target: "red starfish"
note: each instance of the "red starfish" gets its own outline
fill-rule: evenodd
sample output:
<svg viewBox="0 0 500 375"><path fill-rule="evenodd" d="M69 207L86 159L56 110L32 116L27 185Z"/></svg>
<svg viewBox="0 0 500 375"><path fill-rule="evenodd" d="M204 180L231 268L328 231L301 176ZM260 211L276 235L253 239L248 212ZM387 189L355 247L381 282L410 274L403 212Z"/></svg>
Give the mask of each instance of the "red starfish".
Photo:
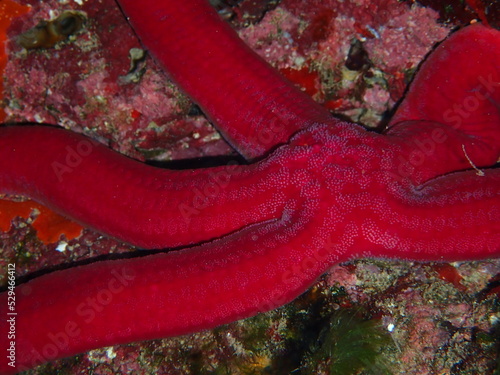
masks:
<svg viewBox="0 0 500 375"><path fill-rule="evenodd" d="M228 141L249 160L269 156L248 166L227 166L200 170L178 171L159 170L126 158L79 135L55 128L35 126L5 127L0 130L0 184L2 192L27 195L99 231L141 247L156 248L198 245L187 249L130 259L99 262L41 276L16 288L16 370L1 356L0 371L7 374L97 347L188 333L216 326L274 308L294 299L335 263L358 257L381 257L426 260L478 259L500 254L500 170L491 168L500 157L500 52L491 47L500 44L500 32L477 24L454 34L428 57L384 135L336 119L279 76L247 47L204 0L184 2L120 0L121 5L144 44L219 127ZM8 293L0 295L0 313L3 320L7 315ZM10 326L2 323L1 342L2 351L11 346L5 329Z"/></svg>

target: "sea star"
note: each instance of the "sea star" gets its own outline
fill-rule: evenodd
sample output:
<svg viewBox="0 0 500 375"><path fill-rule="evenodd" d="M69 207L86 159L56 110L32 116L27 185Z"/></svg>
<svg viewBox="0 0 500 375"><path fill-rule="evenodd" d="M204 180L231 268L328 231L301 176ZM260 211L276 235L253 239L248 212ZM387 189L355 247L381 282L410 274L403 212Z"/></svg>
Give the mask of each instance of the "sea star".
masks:
<svg viewBox="0 0 500 375"><path fill-rule="evenodd" d="M252 52L203 0L185 2L120 0L120 4L145 46L217 125L233 147L250 160L259 160L247 166L225 166L201 170L171 171L152 168L126 158L79 135L52 127L30 126L3 127L0 132L0 184L2 192L27 195L103 233L142 247L155 248L195 246L178 251L128 259L98 262L40 276L16 288L16 368L9 367L4 356L0 365L1 373L9 373L100 346L177 335L213 327L277 307L295 298L332 264L359 257L379 257L424 260L479 259L500 254L500 170L486 167L494 166L500 154L500 92L498 88L500 52L490 47L500 43L500 32L477 24L454 34L428 57L383 136L356 125L339 121L282 78ZM7 292L0 299L2 319L7 315ZM8 348L7 332L2 332L2 348ZM197 76L193 71L211 71Z"/></svg>

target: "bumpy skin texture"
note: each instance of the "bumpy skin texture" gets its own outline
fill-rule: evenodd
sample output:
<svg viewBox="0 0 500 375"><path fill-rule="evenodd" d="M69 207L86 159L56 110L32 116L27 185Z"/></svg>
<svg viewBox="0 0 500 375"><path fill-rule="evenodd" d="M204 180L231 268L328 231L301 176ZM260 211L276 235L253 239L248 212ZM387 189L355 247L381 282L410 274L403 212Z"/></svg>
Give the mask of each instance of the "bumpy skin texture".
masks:
<svg viewBox="0 0 500 375"><path fill-rule="evenodd" d="M277 307L294 299L334 263L358 257L384 257L423 260L475 259L500 255L500 169L484 169L484 177L471 170L471 162L482 168L493 166L499 156L499 56L500 32L476 24L458 32L442 44L424 64L384 136L335 119L275 73L242 44L204 1L119 1L146 47L190 96L200 104L235 147L250 159L275 151L249 166L232 166L186 171L169 171L152 168L122 156L79 135L51 127L29 126L3 127L0 131L0 191L29 196L96 230L141 247L157 248L196 245L185 249L125 260L102 261L40 276L17 288L16 368L9 367L2 355L0 371L7 374L97 347L187 333L213 327ZM0 315L5 320L8 294L0 295ZM265 132L266 122L270 120L275 137L251 136ZM2 351L9 347L4 321L0 338Z"/></svg>

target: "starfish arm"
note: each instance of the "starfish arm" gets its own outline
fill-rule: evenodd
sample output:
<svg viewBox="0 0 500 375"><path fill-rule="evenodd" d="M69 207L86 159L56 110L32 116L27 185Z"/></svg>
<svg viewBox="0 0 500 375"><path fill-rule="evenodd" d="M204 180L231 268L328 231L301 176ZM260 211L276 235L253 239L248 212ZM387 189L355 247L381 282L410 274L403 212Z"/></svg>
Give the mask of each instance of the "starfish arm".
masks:
<svg viewBox="0 0 500 375"><path fill-rule="evenodd" d="M412 152L427 152L422 170L428 168L428 173L422 171L421 179L427 179L448 172L470 168L472 163L478 166L492 166L500 156L500 49L494 47L500 45L500 31L478 24L465 28L453 34L436 48L419 69L404 100L398 108L389 126L388 134L400 137L409 146L406 157L410 158ZM436 151L429 152L430 148ZM448 157L443 156L448 152Z"/></svg>
<svg viewBox="0 0 500 375"><path fill-rule="evenodd" d="M307 288L329 265L358 256L394 257L420 260L477 258L500 254L500 170L487 169L484 176L476 176L473 171L449 173L466 168L493 164L499 156L498 101L498 59L482 47L477 51L471 42L471 34L481 45L498 37L495 31L475 26L451 37L437 52L432 65L423 66L385 137L331 119L328 113L282 79L240 42L235 33L202 0L140 2L120 1L145 44L191 97L192 95L238 150L249 158L261 157L305 126L310 126L262 161L246 167L224 167L195 171L161 171L126 158L75 134L51 128L25 127L0 129L0 184L3 192L27 194L103 232L146 247L165 247L205 242L191 248L132 259L99 262L41 276L17 287L16 347L19 370L96 347L139 340L178 335L212 327L262 312L290 301ZM416 167L421 172L402 174L397 167L398 157L409 159L418 144L411 144L411 138L423 143L435 129L443 129L451 151L438 147ZM486 64L491 91L477 90L475 78L461 70L482 69L485 56L493 56L493 65ZM454 110L456 104L469 103L471 111L455 126L439 116L448 105ZM469 63L456 51L477 52L481 63ZM6 323L1 325L0 347L9 347ZM8 293L1 293L0 315L6 316ZM202 25L221 37L216 43L210 33L195 30ZM442 73L459 75L460 79L449 83ZM4 374L14 371L2 360L0 369ZM468 93L481 92L472 105ZM434 85L451 87L443 91L431 89ZM215 183L216 190L207 189L207 181ZM196 70L206 71L197 77Z"/></svg>
<svg viewBox="0 0 500 375"><path fill-rule="evenodd" d="M487 136L475 136L439 123L427 121L410 120L400 123L386 136L386 140L399 148L398 156L395 160L395 167L393 177L397 180L408 178L416 187L434 178L456 171L493 166L500 156L490 143L491 139Z"/></svg>
<svg viewBox="0 0 500 375"><path fill-rule="evenodd" d="M317 208L315 203L297 201L289 203L280 219L256 225L224 238L201 246L174 252L156 254L136 259L105 261L47 274L17 287L16 308L21 311L16 322L17 371L27 369L48 361L72 355L98 347L149 339L180 335L213 327L275 308L294 299L308 287L329 265L346 259L341 253L324 255L323 243L319 239L318 226L310 214ZM4 292L0 297L0 312L5 316L7 304ZM2 361L0 372L5 375L14 371ZM7 347L7 332L1 332L2 347ZM305 261L308 265L306 269L299 268ZM314 240L310 235L318 235Z"/></svg>
<svg viewBox="0 0 500 375"><path fill-rule="evenodd" d="M228 166L196 170L174 171L151 167L123 156L86 137L55 127L38 126L1 127L0 132L0 184L2 193L17 194L30 197L83 224L100 232L140 247L151 248L161 248L192 244L213 239L255 223L279 217L286 201L295 189L286 172L279 163L261 163L250 166Z"/></svg>
<svg viewBox="0 0 500 375"><path fill-rule="evenodd" d="M418 187L392 183L388 197L373 199L373 205L368 211L362 225L363 234L372 244L368 256L425 261L477 260L500 255L500 169L486 169L483 176L478 175L473 171L456 172L433 179Z"/></svg>
<svg viewBox="0 0 500 375"><path fill-rule="evenodd" d="M317 122L331 120L331 114L281 76L239 39L235 31L219 17L215 10L204 0L176 1L172 0L141 2L130 0L123 0L119 3L144 45L175 81L203 110L229 143L244 156L250 159L262 156L280 144L287 142L292 134Z"/></svg>

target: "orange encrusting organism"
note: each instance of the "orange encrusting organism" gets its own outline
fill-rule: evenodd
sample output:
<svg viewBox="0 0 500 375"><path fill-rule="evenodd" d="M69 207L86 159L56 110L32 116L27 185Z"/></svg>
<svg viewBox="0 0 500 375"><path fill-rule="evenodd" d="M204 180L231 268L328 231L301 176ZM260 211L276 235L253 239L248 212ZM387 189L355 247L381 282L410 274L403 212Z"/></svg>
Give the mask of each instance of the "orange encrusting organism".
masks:
<svg viewBox="0 0 500 375"><path fill-rule="evenodd" d="M37 237L45 244L53 243L59 240L62 233L68 240L79 237L83 228L78 224L56 213L44 206L34 201L30 200L19 202L2 199L0 202L0 230L6 232L10 229L12 219L16 217L28 218L34 210L38 210L39 214L33 222L33 227L37 232Z"/></svg>
<svg viewBox="0 0 500 375"><path fill-rule="evenodd" d="M5 49L5 44L8 39L7 35L7 31L13 19L18 17L29 12L32 7L21 5L11 0L0 0L0 76L4 77L3 76L4 70L6 66L7 62L7 55ZM3 78L0 82L0 99L4 98L3 97ZM0 107L0 121L3 121L5 118L5 112Z"/></svg>
<svg viewBox="0 0 500 375"><path fill-rule="evenodd" d="M78 237L81 233L83 227L59 215L47 208L33 201L16 202L4 200L0 200L0 230L5 232L9 230L11 226L11 220L16 217L28 218L35 209L40 212L38 216L33 222L33 226L37 231L38 238L46 244L55 242L59 240L60 235L64 233L67 239L72 239ZM31 7L18 4L17 2L10 0L0 0L0 75L3 76L8 57L6 53L6 43L8 39L7 32L11 24L12 20L30 11ZM4 121L6 116L4 111L0 107L0 121ZM3 78L0 82L0 99L3 99Z"/></svg>

